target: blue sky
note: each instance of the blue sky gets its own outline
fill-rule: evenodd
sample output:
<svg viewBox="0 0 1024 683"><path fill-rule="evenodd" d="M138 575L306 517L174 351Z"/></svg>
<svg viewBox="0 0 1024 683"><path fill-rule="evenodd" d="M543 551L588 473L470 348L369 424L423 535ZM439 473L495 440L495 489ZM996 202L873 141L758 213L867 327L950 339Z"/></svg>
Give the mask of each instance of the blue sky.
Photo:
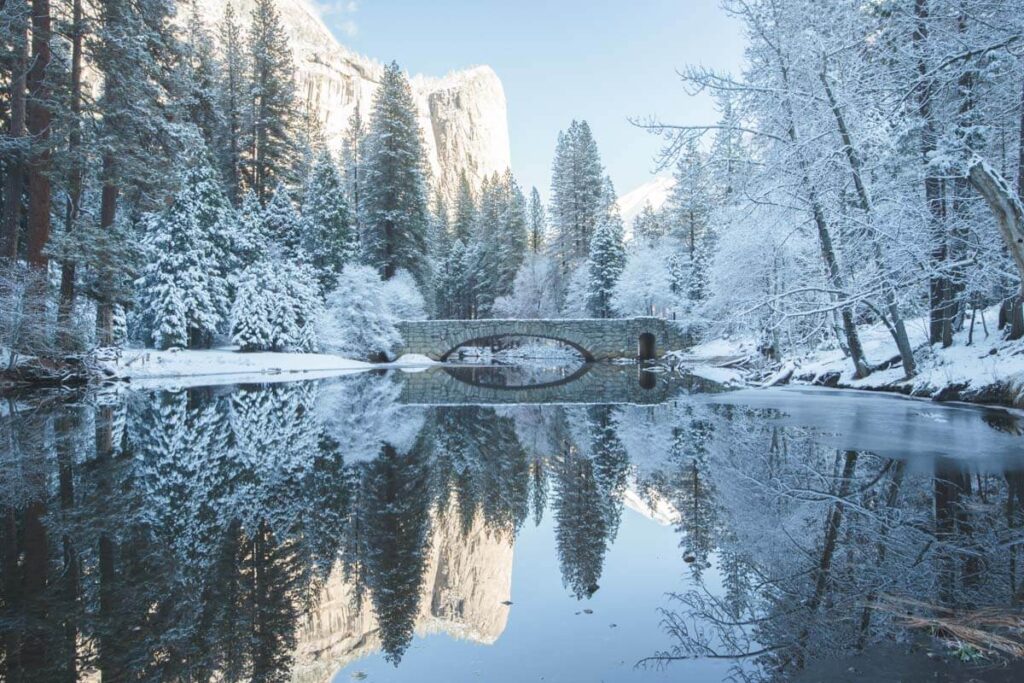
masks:
<svg viewBox="0 0 1024 683"><path fill-rule="evenodd" d="M492 2L488 0L360 0L354 2L319 1L324 20L341 42L359 52L382 61L396 60L408 72L435 75L478 64L489 64L501 78L507 97L513 169L523 186L537 185L546 198L550 177L550 166L558 131L567 127L574 117L590 121L607 170L621 195L649 179L660 144L657 138L628 124L627 118L652 114L673 122L707 122L716 118L711 101L704 97L688 98L675 72L689 63L736 71L741 63L742 41L740 24L719 8L719 0L639 0L624 2L569 0Z"/></svg>

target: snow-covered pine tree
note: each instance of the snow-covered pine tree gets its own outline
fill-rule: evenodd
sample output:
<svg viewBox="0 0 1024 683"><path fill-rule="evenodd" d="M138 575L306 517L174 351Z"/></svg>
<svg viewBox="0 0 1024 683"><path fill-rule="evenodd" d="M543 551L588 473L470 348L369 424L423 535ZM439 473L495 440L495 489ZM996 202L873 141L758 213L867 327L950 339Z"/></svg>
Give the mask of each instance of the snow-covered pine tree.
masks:
<svg viewBox="0 0 1024 683"><path fill-rule="evenodd" d="M361 205L365 236L364 251L369 261L388 279L401 267L411 272L421 287L426 286L429 275L429 256L428 249L429 213L427 205L426 164L417 111L408 80L397 64L393 63L385 68L373 104L373 113L365 147L365 182Z"/></svg>
<svg viewBox="0 0 1024 683"><path fill-rule="evenodd" d="M234 228L234 214L222 193L208 164L201 162L185 172L179 192L166 210L149 218L145 238L149 260L138 282L140 308L150 322L150 338L157 348L165 349L173 346L208 347L226 319L229 295L225 267Z"/></svg>
<svg viewBox="0 0 1024 683"><path fill-rule="evenodd" d="M614 317L613 298L615 285L625 266L625 255L622 220L615 202L615 194L610 179L606 179L602 199L605 208L596 226L591 242L587 264L588 272L587 309L590 315L599 318Z"/></svg>
<svg viewBox="0 0 1024 683"><path fill-rule="evenodd" d="M362 189L365 183L364 172L364 163L366 128L357 102L349 119L348 124L342 143L342 164L344 177L346 198L350 211L351 219L357 241L361 245L363 238L363 228L360 211L362 194Z"/></svg>
<svg viewBox="0 0 1024 683"><path fill-rule="evenodd" d="M221 126L216 147L219 167L225 183L228 197L237 206L242 196L242 159L245 143L244 125L250 88L248 84L249 73L246 67L246 56L242 28L238 22L232 2L229 0L218 28L222 65L217 94L218 104L221 114Z"/></svg>
<svg viewBox="0 0 1024 683"><path fill-rule="evenodd" d="M266 204L262 214L263 227L268 238L281 249L284 256L288 258L296 258L304 246L302 220L283 184L278 184L270 201Z"/></svg>
<svg viewBox="0 0 1024 683"><path fill-rule="evenodd" d="M243 351L315 352L319 346L316 329L322 307L318 284L311 267L286 259L265 258L247 268L241 277L231 316L232 340Z"/></svg>
<svg viewBox="0 0 1024 683"><path fill-rule="evenodd" d="M633 239L648 244L653 244L665 234L665 227L661 216L655 211L648 201L634 220L633 227Z"/></svg>
<svg viewBox="0 0 1024 683"><path fill-rule="evenodd" d="M294 137L296 122L296 91L292 54L288 44L288 38L273 0L256 0L250 15L250 25L248 37L249 61L250 113L246 123L247 133L243 162L247 178L247 186L253 190L262 204L267 202L272 189L280 184L292 180L291 170L296 161Z"/></svg>
<svg viewBox="0 0 1024 683"><path fill-rule="evenodd" d="M192 0L187 21L183 52L179 67L183 94L186 99L190 120L198 128L206 146L218 159L223 157L216 145L223 139L219 136L224 127L223 113L219 101L219 88L223 80L221 64L213 52L214 42L199 12L199 0Z"/></svg>
<svg viewBox="0 0 1024 683"><path fill-rule="evenodd" d="M536 187L532 187L530 193L528 214L529 226L528 248L532 253L537 254L541 253L545 246L546 228L546 213L538 191Z"/></svg>
<svg viewBox="0 0 1024 683"><path fill-rule="evenodd" d="M601 215L602 204L603 168L597 146L587 122L573 120L567 131L559 133L552 170L552 182L549 215L552 230L551 245L565 273L571 272L573 264L586 258L595 227Z"/></svg>
<svg viewBox="0 0 1024 683"><path fill-rule="evenodd" d="M477 204L473 189L464 171L460 176L458 191L456 197L454 219L452 227L454 236L466 243L472 238L477 222Z"/></svg>
<svg viewBox="0 0 1024 683"><path fill-rule="evenodd" d="M271 240L268 234L263 218L263 211L255 194L252 190L248 190L243 196L239 210L238 250L237 255L240 261L240 267L245 268L266 256L271 245Z"/></svg>
<svg viewBox="0 0 1024 683"><path fill-rule="evenodd" d="M356 258L358 245L345 196L342 177L328 152L324 149L318 156L305 189L302 215L305 249L310 258L323 292L331 289L344 265Z"/></svg>
<svg viewBox="0 0 1024 683"><path fill-rule="evenodd" d="M707 228L713 206L712 187L705 160L694 140L687 143L680 156L673 174L675 182L668 200L669 233L684 244L691 261L696 250L699 238Z"/></svg>

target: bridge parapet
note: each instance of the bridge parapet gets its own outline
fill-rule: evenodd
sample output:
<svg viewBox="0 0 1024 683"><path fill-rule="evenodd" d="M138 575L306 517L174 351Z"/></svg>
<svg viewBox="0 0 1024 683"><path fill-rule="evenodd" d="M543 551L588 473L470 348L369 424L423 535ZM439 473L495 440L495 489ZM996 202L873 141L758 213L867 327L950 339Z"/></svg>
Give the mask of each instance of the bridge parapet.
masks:
<svg viewBox="0 0 1024 683"><path fill-rule="evenodd" d="M404 342L398 354L412 353L425 355L435 360L443 360L455 349L470 342L509 336L527 336L552 339L564 342L578 350L589 360L606 360L622 358L637 358L641 335L652 335L656 353L688 348L691 344L690 336L673 322L653 317L614 319L557 319L535 320L509 319L400 321L397 325Z"/></svg>

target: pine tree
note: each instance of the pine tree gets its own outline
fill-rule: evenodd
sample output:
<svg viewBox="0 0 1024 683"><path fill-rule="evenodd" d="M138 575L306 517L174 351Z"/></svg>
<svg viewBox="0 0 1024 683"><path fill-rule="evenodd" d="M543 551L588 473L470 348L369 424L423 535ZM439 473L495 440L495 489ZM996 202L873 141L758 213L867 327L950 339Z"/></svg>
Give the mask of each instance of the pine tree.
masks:
<svg viewBox="0 0 1024 683"><path fill-rule="evenodd" d="M230 0L226 5L222 21L218 28L222 58L221 78L218 90L218 105L221 112L217 149L219 166L225 182L228 196L236 206L242 197L242 160L245 143L244 123L247 110L247 99L250 91L243 34Z"/></svg>
<svg viewBox="0 0 1024 683"><path fill-rule="evenodd" d="M591 242L587 266L588 272L587 307L590 315L600 318L608 318L614 315L612 301L615 285L625 266L625 250L623 244L623 230L622 221L614 200L614 191L611 187L611 180L606 180L603 196L606 207L597 225Z"/></svg>
<svg viewBox="0 0 1024 683"><path fill-rule="evenodd" d="M392 63L384 71L373 105L373 115L365 146L365 182L361 205L365 236L364 250L370 263L388 279L400 268L409 269L421 287L425 287L429 274L428 234L429 218L427 199L425 156L418 121L418 115L409 82L396 63Z"/></svg>
<svg viewBox="0 0 1024 683"><path fill-rule="evenodd" d="M282 184L278 184L271 199L266 205L262 214L263 227L269 239L281 249L283 254L289 258L296 258L302 249L304 241L302 231L302 220L296 210L288 193Z"/></svg>
<svg viewBox="0 0 1024 683"><path fill-rule="evenodd" d="M343 180L328 152L321 151L305 189L302 216L305 248L315 269L323 291L329 290L334 284L344 265L357 256L357 242L344 195Z"/></svg>
<svg viewBox="0 0 1024 683"><path fill-rule="evenodd" d="M186 27L186 34L183 46L183 57L180 64L183 94L186 99L190 120L198 129L207 148L214 151L216 159L224 156L216 146L222 141L221 134L225 125L219 99L222 80L221 65L214 54L212 37L199 14L199 0L192 0Z"/></svg>
<svg viewBox="0 0 1024 683"><path fill-rule="evenodd" d="M230 243L235 218L218 186L211 168L204 164L198 164L184 173L181 186L172 204L161 214L150 216L145 242L151 258L140 279L140 308L148 319L152 340L157 348L182 347L208 347L226 319L228 308L228 283L225 276L226 258L232 251Z"/></svg>
<svg viewBox="0 0 1024 683"><path fill-rule="evenodd" d="M634 220L633 229L633 238L647 244L652 244L665 235L665 229L660 215L655 212L650 203L648 202Z"/></svg>
<svg viewBox="0 0 1024 683"><path fill-rule="evenodd" d="M597 147L587 122L573 120L567 131L559 133L552 171L552 182L549 215L553 231L552 246L564 273L568 273L576 262L587 257L588 248L597 223L601 215L603 176L603 169Z"/></svg>
<svg viewBox="0 0 1024 683"><path fill-rule="evenodd" d="M317 281L310 267L285 259L266 258L250 266L242 275L231 314L232 340L243 351L312 352L319 348L315 325L322 306Z"/></svg>
<svg viewBox="0 0 1024 683"><path fill-rule="evenodd" d="M669 232L684 244L691 260L692 260L700 236L707 227L712 207L711 184L705 162L695 141L685 147L674 172L675 184L669 197L667 213L670 221Z"/></svg>
<svg viewBox="0 0 1024 683"><path fill-rule="evenodd" d="M237 255L240 261L240 266L244 268L265 257L270 249L272 242L264 224L263 211L254 192L250 190L244 194L239 210L238 250Z"/></svg>
<svg viewBox="0 0 1024 683"><path fill-rule="evenodd" d="M532 187L529 202L529 231L528 246L531 252L538 255L545 247L546 220L545 209L543 205L537 187Z"/></svg>
<svg viewBox="0 0 1024 683"><path fill-rule="evenodd" d="M477 224L477 204L471 185L465 173L463 173L460 178L455 208L454 221L452 227L454 236L465 244L472 238Z"/></svg>
<svg viewBox="0 0 1024 683"><path fill-rule="evenodd" d="M348 122L348 127L342 142L342 163L344 175L346 197L356 238L361 247L363 239L363 227L361 217L361 206L362 190L365 183L364 163L366 130L357 101Z"/></svg>
<svg viewBox="0 0 1024 683"><path fill-rule="evenodd" d="M292 180L291 169L296 160L293 136L295 127L296 93L292 55L288 43L288 38L273 0L257 0L252 10L248 41L250 102L246 148L243 160L247 175L248 187L252 188L261 202L265 204L273 187Z"/></svg>

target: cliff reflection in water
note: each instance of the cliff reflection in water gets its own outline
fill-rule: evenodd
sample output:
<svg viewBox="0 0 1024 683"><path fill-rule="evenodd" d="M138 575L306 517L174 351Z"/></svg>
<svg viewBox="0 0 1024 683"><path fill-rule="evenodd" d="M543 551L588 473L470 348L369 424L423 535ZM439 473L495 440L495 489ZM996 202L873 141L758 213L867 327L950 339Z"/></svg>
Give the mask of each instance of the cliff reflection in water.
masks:
<svg viewBox="0 0 1024 683"><path fill-rule="evenodd" d="M416 634L442 633L500 647L510 609L514 541L522 528L551 513L560 579L575 599L589 600L601 587L607 551L616 541L625 504L657 509L676 526L679 568L694 588L666 600L663 660L729 657L745 678L784 679L820 658L854 654L874 643L908 637L902 621L872 605L890 597L958 608L1006 607L1020 600L1024 477L1009 461L979 469L955 454L925 462L904 462L846 448L807 425L785 423L770 409L679 397L661 405L403 406L401 377L364 375L331 381L9 401L0 415L0 499L2 504L0 677L9 681L76 678L190 680L322 680L350 662L378 651L397 666ZM976 424L1007 439L1019 437L990 415ZM633 662L660 646L652 642Z"/></svg>

